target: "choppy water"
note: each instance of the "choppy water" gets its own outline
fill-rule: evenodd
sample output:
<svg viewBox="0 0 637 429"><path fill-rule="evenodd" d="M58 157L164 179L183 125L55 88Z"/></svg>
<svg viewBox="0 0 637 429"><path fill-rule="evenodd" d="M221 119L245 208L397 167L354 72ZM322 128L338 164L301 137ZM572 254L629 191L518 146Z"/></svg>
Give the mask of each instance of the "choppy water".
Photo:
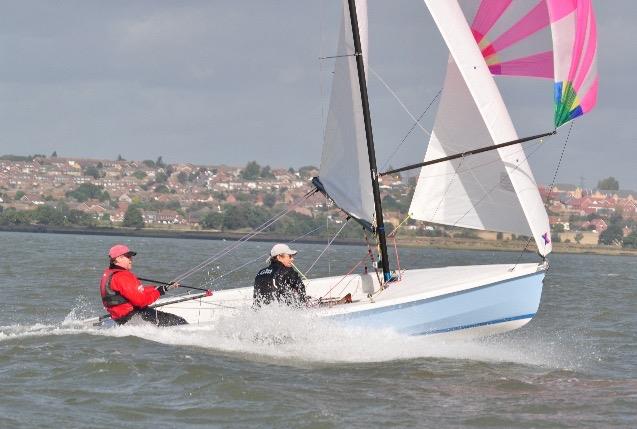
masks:
<svg viewBox="0 0 637 429"><path fill-rule="evenodd" d="M134 271L152 278L172 279L231 243L214 241L8 233L0 233L0 289L3 295L0 316L0 427L126 428L263 427L329 428L334 427L478 427L578 428L637 427L637 259L624 257L553 255L538 316L523 329L489 340L452 342L423 337L408 337L385 331L349 330L295 311L246 312L223 321L216 329L189 326L163 329L146 326L126 326L110 330L99 330L76 323L76 319L102 314L97 287L108 247L121 240L138 251ZM437 251L425 249L401 249L402 268L515 261L516 253ZM198 277L189 278L191 284L203 283L268 251L270 243L248 243ZM365 249L337 245L312 275L345 273L364 255ZM249 285L261 260L227 277L219 288ZM298 264L307 268L324 246L301 244Z"/></svg>

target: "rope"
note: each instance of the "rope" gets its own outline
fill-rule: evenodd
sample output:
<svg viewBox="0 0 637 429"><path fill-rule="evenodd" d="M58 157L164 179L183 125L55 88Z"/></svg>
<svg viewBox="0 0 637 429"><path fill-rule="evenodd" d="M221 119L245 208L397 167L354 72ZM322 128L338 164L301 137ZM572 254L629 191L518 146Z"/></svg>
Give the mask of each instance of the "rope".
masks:
<svg viewBox="0 0 637 429"><path fill-rule="evenodd" d="M333 242L338 236L340 234L347 224L350 218L349 217L344 221L342 226L327 244L323 250L316 259L306 271L306 273L309 273L324 254L326 252Z"/></svg>
<svg viewBox="0 0 637 429"><path fill-rule="evenodd" d="M419 124L419 122L441 92L441 89L438 93L430 103L423 114L421 114L417 120L414 116L405 105L395 92L391 88L374 69L370 67L369 69L371 72L385 87L396 100L407 114L408 114L415 123L412 129L417 126L424 132L431 137L431 132L426 129ZM408 134L411 133L411 130L410 130Z"/></svg>
<svg viewBox="0 0 637 429"><path fill-rule="evenodd" d="M402 280L401 279L401 273L399 253L397 247L397 243L396 238L398 230L412 217L408 214L399 224L389 235L390 238L392 238L395 252L397 267L399 277L398 281Z"/></svg>
<svg viewBox="0 0 637 429"><path fill-rule="evenodd" d="M207 305L217 307L232 309L239 309L242 307L238 306L231 306L203 300L199 300L200 308L202 304L203 305Z"/></svg>
<svg viewBox="0 0 637 429"><path fill-rule="evenodd" d="M399 282L402 278L402 273L400 265L400 261L398 249L397 250L396 236L394 235L392 235L393 242L396 258L397 268L399 277L398 280Z"/></svg>
<svg viewBox="0 0 637 429"><path fill-rule="evenodd" d="M219 252L191 269L176 277L172 282L180 282L231 252L235 250L255 236L275 223L284 216L291 212L293 209L312 195L318 190L314 189L298 200L283 211L266 221L254 231L247 234L242 237L236 242L223 249Z"/></svg>
<svg viewBox="0 0 637 429"><path fill-rule="evenodd" d="M548 210L548 205L550 198L551 193L556 181L558 172L561 166L562 161L565 153L566 148L573 126L573 121L571 121L569 129L566 137L558 163L551 183L547 197L546 206Z"/></svg>
<svg viewBox="0 0 637 429"><path fill-rule="evenodd" d="M508 271L514 271L517 266L519 263L523 255L526 251L533 237L532 236L528 238L528 239L525 246L524 247L521 251L515 263L511 269Z"/></svg>
<svg viewBox="0 0 637 429"><path fill-rule="evenodd" d="M305 274L293 263L291 263L291 264L294 269L302 278L302 280L309 282L309 280Z"/></svg>
<svg viewBox="0 0 637 429"><path fill-rule="evenodd" d="M341 55L329 56L319 57L319 60L333 59L347 57L354 57L358 55L356 54L343 54L345 55Z"/></svg>
<svg viewBox="0 0 637 429"><path fill-rule="evenodd" d="M404 105L379 76L372 69L372 72L388 89L394 96L412 119L414 122L412 126L401 140L397 146L392 152L384 164L381 170L386 170L386 168L392 159L405 142L410 135L417 126L421 128L427 135L431 136L431 133L420 125L420 122L440 95L442 90L439 90L438 92L430 102L422 113L416 118L410 113Z"/></svg>
<svg viewBox="0 0 637 429"><path fill-rule="evenodd" d="M234 269L230 271L223 274L215 279L214 279L207 283L208 285L212 285L219 282L223 278L234 273L251 264L258 260L269 256L269 253L264 253ZM293 243L315 232L324 226L320 226L294 239L289 243Z"/></svg>
<svg viewBox="0 0 637 429"><path fill-rule="evenodd" d="M402 220L399 224L389 235L395 237L397 234L398 229L402 227L402 225L410 219L412 219L411 218L410 214L407 214L403 221Z"/></svg>
<svg viewBox="0 0 637 429"><path fill-rule="evenodd" d="M370 245L368 237L366 230L364 234L368 250L366 257L369 256L370 260L371 260L372 266L375 270L377 278L380 284L382 285L382 283L378 269L378 267L373 254L371 245Z"/></svg>
<svg viewBox="0 0 637 429"><path fill-rule="evenodd" d="M338 282L327 291L321 298L325 298L348 276L359 266L360 266L367 257L367 253L361 260L359 260L357 264L348 272L341 277Z"/></svg>
<svg viewBox="0 0 637 429"><path fill-rule="evenodd" d="M556 180L558 172L560 168L565 152L566 148L573 126L572 120L568 131L556 169L550 186L547 195L547 200L545 204L546 209L548 210L548 205L550 200L550 196ZM516 268L520 261L522 256L527 249L531 241L531 236L527 241L525 246L520 253L514 265L511 269L512 272Z"/></svg>

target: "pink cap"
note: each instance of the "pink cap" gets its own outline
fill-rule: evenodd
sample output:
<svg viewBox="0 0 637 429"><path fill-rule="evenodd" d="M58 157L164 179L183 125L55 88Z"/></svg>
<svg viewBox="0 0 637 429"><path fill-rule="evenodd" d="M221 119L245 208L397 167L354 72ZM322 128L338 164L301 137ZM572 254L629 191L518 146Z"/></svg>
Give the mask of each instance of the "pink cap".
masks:
<svg viewBox="0 0 637 429"><path fill-rule="evenodd" d="M110 248L108 255L111 259L115 259L120 256L127 254L129 254L132 256L136 255L136 252L131 251L126 245L118 244Z"/></svg>

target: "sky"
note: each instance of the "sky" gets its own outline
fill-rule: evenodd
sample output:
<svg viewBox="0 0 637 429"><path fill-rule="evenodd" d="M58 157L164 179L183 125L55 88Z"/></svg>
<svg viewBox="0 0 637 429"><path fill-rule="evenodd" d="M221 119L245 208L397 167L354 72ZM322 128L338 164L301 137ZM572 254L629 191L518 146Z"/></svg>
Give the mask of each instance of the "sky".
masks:
<svg viewBox="0 0 637 429"><path fill-rule="evenodd" d="M0 0L0 154L38 154L105 159L155 159L160 155L165 162L241 166L252 160L275 167L319 165L333 60L320 58L334 54L342 0L196 0L182 1L148 0L62 0L54 2ZM637 190L637 149L632 124L637 118L634 72L637 68L636 28L637 2L630 0L597 0L600 86L597 109L576 121L569 136L567 126L536 150L530 160L538 183L551 184L564 149L556 182L594 187L599 180L613 175L624 189ZM400 166L421 161L429 138L418 128L401 143L413 125L410 114L419 116L441 88L448 53L422 0L369 0L370 52L369 93L379 166ZM552 130L552 85L534 82L515 91L509 107L520 136ZM431 108L421 124L429 130L436 110Z"/></svg>

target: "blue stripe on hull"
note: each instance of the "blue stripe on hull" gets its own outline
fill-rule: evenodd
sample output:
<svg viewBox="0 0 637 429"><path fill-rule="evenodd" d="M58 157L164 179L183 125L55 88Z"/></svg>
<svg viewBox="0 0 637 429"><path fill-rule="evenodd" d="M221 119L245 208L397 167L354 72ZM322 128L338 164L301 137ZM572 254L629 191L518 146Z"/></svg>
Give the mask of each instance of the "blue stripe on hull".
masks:
<svg viewBox="0 0 637 429"><path fill-rule="evenodd" d="M449 332L531 318L536 314L540 302L544 272L540 272L494 283L471 289L422 300L334 316L334 319L346 321L348 325L379 328L391 328L399 332L414 335L420 335Z"/></svg>
<svg viewBox="0 0 637 429"><path fill-rule="evenodd" d="M519 320L530 319L534 317L536 313L528 314L501 319L478 323L474 324L441 329L434 331L424 332L417 335L428 335L456 331L473 328L484 326L492 325Z"/></svg>

